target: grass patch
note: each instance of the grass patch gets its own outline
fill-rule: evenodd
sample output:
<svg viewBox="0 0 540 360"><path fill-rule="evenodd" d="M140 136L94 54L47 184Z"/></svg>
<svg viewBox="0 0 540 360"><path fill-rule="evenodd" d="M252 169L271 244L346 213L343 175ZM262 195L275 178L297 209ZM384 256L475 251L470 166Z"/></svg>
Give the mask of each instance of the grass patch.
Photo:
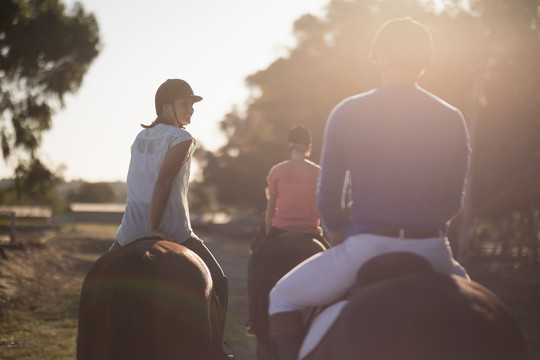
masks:
<svg viewBox="0 0 540 360"><path fill-rule="evenodd" d="M46 239L41 246L33 246L40 238L28 236L24 247L9 252L7 260L0 261L0 280L5 284L14 284L15 292L3 293L0 287L0 360L52 359L59 360L74 360L76 349L76 339L80 290L83 279L96 259L107 251L116 237L117 225L106 225L82 223L62 225L56 233ZM217 247L216 252L224 255L224 262L228 264L232 272L230 289L234 289L229 295L229 310L226 328L226 339L231 345L238 359L247 360L254 360L254 338L245 334L246 309L244 285L246 272L244 266L239 266L237 262L245 262L243 243L217 235L208 234L209 243ZM238 245L238 249L230 247L231 243Z"/></svg>
<svg viewBox="0 0 540 360"><path fill-rule="evenodd" d="M55 237L47 241L46 246L40 247L27 247L27 250L14 253L9 256L10 261L20 263L18 267L11 267L10 277L19 279L17 292L11 297L0 296L0 355L1 360L49 360L74 359L75 355L78 314L80 290L84 276L92 260L83 261L77 259L69 249L78 244L67 239L63 242ZM23 277L16 273L20 269L33 269L30 274ZM86 255L77 251L76 254Z"/></svg>
<svg viewBox="0 0 540 360"><path fill-rule="evenodd" d="M14 307L3 313L0 323L0 358L7 360L52 360L73 359L75 355L75 345L77 328L78 294L80 287L75 284L59 294L57 306L51 309L47 306L43 309L24 306L20 308Z"/></svg>
<svg viewBox="0 0 540 360"><path fill-rule="evenodd" d="M14 311L9 314L10 319L6 322L2 321L1 331L3 335L0 338L0 358L7 360L34 360L36 359L49 360L73 359L75 356L75 343L77 327L77 323L76 319L68 319L46 320L27 312L21 311Z"/></svg>

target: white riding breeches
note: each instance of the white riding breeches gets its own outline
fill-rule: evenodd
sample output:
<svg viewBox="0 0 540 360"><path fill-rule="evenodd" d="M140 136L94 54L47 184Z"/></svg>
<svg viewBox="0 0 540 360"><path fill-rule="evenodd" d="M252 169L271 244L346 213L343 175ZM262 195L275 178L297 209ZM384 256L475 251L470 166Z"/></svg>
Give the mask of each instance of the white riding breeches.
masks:
<svg viewBox="0 0 540 360"><path fill-rule="evenodd" d="M301 311L310 307L323 306L330 304L342 299L356 280L358 270L365 262L374 257L385 253L406 251L417 254L429 260L435 271L462 276L469 279L467 272L453 257L449 242L446 237L441 237L421 239L412 239L392 237L364 233L354 235L346 239L343 243L315 255L301 263L280 279L271 292L269 302L269 314L290 311Z"/></svg>

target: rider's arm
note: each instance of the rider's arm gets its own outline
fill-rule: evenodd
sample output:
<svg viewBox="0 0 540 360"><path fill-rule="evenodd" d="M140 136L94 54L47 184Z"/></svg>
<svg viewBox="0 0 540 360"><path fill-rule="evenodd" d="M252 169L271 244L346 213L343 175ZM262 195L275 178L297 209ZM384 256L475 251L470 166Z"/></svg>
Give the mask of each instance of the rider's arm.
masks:
<svg viewBox="0 0 540 360"><path fill-rule="evenodd" d="M321 171L318 190L318 207L320 216L324 226L328 233L329 239L331 243L335 244L332 238L338 242L342 241L339 234L343 234L347 221L343 204L343 192L345 176L347 171L347 166L344 146L347 130L343 123L344 118L343 109L339 106L332 111L327 122L324 138L324 142L321 160Z"/></svg>
<svg viewBox="0 0 540 360"><path fill-rule="evenodd" d="M192 143L192 141L188 140L180 143L172 147L166 154L162 164L153 190L150 207L148 227L151 235L160 236L167 240L171 240L168 234L166 234L159 229L164 210L168 200L173 181L185 160Z"/></svg>
<svg viewBox="0 0 540 360"><path fill-rule="evenodd" d="M267 189L267 205L265 217L265 222L266 228L265 235L269 233L272 226L272 221L275 215L276 202L277 198L277 192L275 188L273 186L269 185Z"/></svg>

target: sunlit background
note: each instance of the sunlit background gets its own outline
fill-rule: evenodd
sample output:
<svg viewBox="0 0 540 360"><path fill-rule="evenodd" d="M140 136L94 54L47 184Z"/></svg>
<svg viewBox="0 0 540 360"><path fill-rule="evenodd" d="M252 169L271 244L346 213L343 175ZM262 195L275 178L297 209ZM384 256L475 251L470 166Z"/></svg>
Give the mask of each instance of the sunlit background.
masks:
<svg viewBox="0 0 540 360"><path fill-rule="evenodd" d="M93 226L88 227L89 236L82 235L72 223L97 222L107 228L104 251L110 247L125 207L125 180L130 158L130 147L143 122L148 124L155 118L154 93L166 78L184 78L204 100L196 104L189 130L198 141L188 198L193 223L216 233L217 245L226 231L244 244L257 236L264 221L266 175L272 166L290 157L285 138L293 125L307 126L313 133L312 161L319 162L325 125L329 112L342 99L378 86L377 70L367 57L374 33L385 20L409 15L428 26L434 38L433 58L419 85L463 111L471 136L472 156L463 209L450 225L448 235L453 252L462 265L475 267L490 281L499 278L498 289L510 299L531 353L530 360L540 360L538 289L540 251L540 0L169 0L84 0L82 17L61 9L74 6L76 0L0 0L0 140L6 161L0 161L0 241L10 242L15 229L31 227L62 229L58 241L49 247L53 259L39 255L39 262L49 269L42 273L63 284L55 269L79 275L70 267L80 240L93 242L102 236ZM36 358L43 357L44 342L56 351L62 347L57 340L74 342L61 331L52 341L50 322L38 336L27 332L29 321L24 317L25 338L36 342ZM0 350L26 351L26 340L19 340L20 329L0 320ZM19 305L44 318L39 296L33 309L26 296L17 296L2 303L8 315ZM32 295L46 295L63 307L54 289L49 289L37 275ZM47 248L41 241L20 248L22 258ZM24 263L16 265L26 274L13 276L13 283L25 283L28 271ZM54 107L65 93L65 106L49 117L47 105ZM56 244L71 248L69 257L57 252ZM94 18L87 13L95 14L100 41L94 36ZM16 336L3 332L3 326L15 328ZM46 15L50 5L57 13L52 19ZM74 95L70 93L82 77L82 85ZM5 266L5 257L0 246L0 265ZM59 266L51 271L55 258ZM101 44L98 55L94 44ZM78 292L72 302L78 304ZM64 230L73 234L65 238ZM244 294L232 298L245 299Z"/></svg>
<svg viewBox="0 0 540 360"><path fill-rule="evenodd" d="M265 68L278 57L286 55L289 47L294 46L293 23L301 15L307 13L321 15L328 0L209 0L187 1L156 0L152 1L111 0L82 0L85 10L94 13L98 22L103 48L85 76L80 90L74 95L67 95L65 108L54 114L52 129L44 133L40 155L51 169L62 169L65 180L108 181L125 181L129 161L129 149L135 136L141 130L139 123L149 123L155 118L154 95L157 88L167 78L182 78L189 82L196 93L204 97L204 101L196 105L194 118L188 129L205 148L213 150L224 144L225 139L219 128L219 123L234 106L242 110L251 92L243 82L247 75ZM0 165L0 178L12 176L16 158L11 163ZM65 4L70 8L75 1L67 0Z"/></svg>
<svg viewBox="0 0 540 360"><path fill-rule="evenodd" d="M0 177L11 177L16 166L20 164L17 182L11 182L3 201L38 203L53 194L59 184L75 180L116 182L126 180L130 146L142 123L149 123L155 118L154 95L157 87L167 78L184 78L204 100L197 105L189 130L199 142L190 192L192 208L202 209L232 207L246 211L263 211L266 201L264 196L265 178L271 166L289 156L283 140L293 125L307 125L313 132L312 160L319 161L325 122L332 108L343 98L378 86L377 74L367 55L376 30L385 21L393 17L411 16L427 25L434 37L433 58L419 85L462 110L471 133L473 153L466 201L478 216L509 216L512 210L520 212L540 195L538 184L540 176L539 153L540 74L537 70L540 59L539 1L510 2L505 0L378 0L216 1L179 2L167 1L141 2L88 0L82 3L85 11L95 14L100 33L101 52L90 64L78 92L66 96L65 107L52 116L51 130L43 131L43 144L39 146L39 120L23 112L15 123L28 130L24 141L38 149L35 163L21 161L20 154L12 154L0 169ZM39 35L25 39L34 46L6 46L2 51L39 59ZM3 125L9 130L9 114L4 112ZM540 214L529 209L526 216L537 218ZM29 93L18 92L21 105ZM42 98L55 102L46 92ZM68 8L76 3L72 0L67 0ZM76 50L76 41L67 48ZM52 76L47 70L40 75Z"/></svg>

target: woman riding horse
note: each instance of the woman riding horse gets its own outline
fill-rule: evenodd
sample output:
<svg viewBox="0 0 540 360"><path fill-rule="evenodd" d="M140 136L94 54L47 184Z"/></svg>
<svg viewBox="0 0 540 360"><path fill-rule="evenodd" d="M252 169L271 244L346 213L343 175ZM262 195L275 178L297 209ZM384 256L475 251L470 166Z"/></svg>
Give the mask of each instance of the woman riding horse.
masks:
<svg viewBox="0 0 540 360"><path fill-rule="evenodd" d="M166 240L177 242L190 249L203 259L210 271L215 289L220 302L222 337L224 333L228 300L228 284L227 279L220 265L203 241L194 232L191 225L188 200L188 187L192 155L195 150L196 141L185 128L193 120L194 104L202 100L201 96L195 95L191 87L186 81L179 79L169 79L160 85L155 94L155 108L157 117L151 124L142 126L131 147L131 158L126 183L127 190L126 209L114 243L111 248L123 246L136 239L149 236L158 236Z"/></svg>
<svg viewBox="0 0 540 360"><path fill-rule="evenodd" d="M281 162L273 166L270 170L267 177L267 206L265 214L265 233L268 239L273 238L285 232L291 232L309 235L316 238L324 243L323 235L316 200L316 192L320 169L318 165L308 159L311 152L311 132L305 127L297 126L290 130L288 138L288 147L291 155L289 160Z"/></svg>

